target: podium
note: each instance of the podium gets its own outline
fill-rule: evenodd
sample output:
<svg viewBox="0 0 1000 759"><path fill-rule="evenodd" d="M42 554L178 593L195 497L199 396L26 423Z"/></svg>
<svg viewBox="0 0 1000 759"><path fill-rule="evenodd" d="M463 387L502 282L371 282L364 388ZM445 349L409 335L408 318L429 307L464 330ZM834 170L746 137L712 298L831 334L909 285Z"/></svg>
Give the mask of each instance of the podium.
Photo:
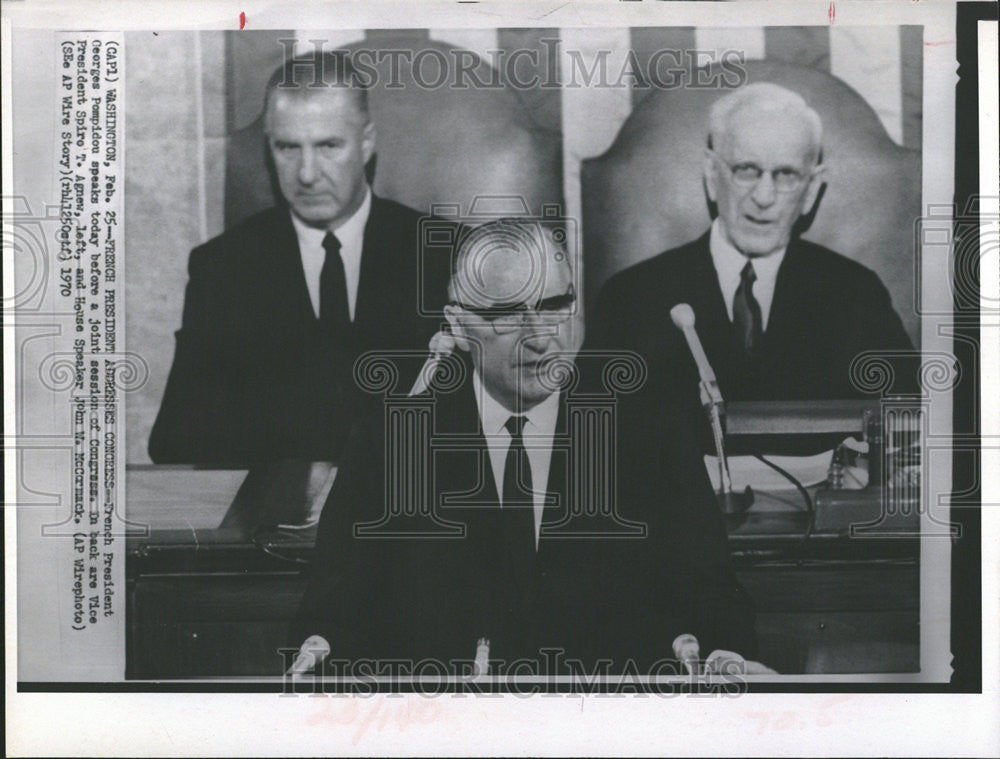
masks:
<svg viewBox="0 0 1000 759"><path fill-rule="evenodd" d="M727 409L727 442L733 441L737 450L755 450L764 454L770 441L779 440L786 448L791 440L819 440L819 447L835 445L849 435L867 444L867 483L862 488L846 488L838 481L829 481L816 489L812 496L814 511L811 529L832 532L843 532L853 537L872 535L914 537L920 534L920 450L924 403L907 398L887 398L882 400L780 401L730 403Z"/></svg>
<svg viewBox="0 0 1000 759"><path fill-rule="evenodd" d="M128 519L148 525L147 533L127 539L127 679L235 678L255 675L279 677L286 662L279 649L299 645L288 640L289 627L305 587L304 572L312 556L316 530L251 529L248 525L219 526L245 474L241 472L196 471L189 467L129 467L127 479ZM816 528L804 542L809 516L803 512L753 512L728 519L729 542L738 578L756 601L760 660L782 673L914 671L918 667L919 619L919 539L877 537L859 542L843 531Z"/></svg>

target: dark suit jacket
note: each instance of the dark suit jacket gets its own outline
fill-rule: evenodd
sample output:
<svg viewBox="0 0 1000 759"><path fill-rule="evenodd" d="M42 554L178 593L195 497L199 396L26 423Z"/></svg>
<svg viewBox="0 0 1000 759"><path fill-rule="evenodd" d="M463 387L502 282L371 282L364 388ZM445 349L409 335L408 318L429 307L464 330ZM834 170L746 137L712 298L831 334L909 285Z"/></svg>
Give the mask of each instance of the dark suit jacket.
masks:
<svg viewBox="0 0 1000 759"><path fill-rule="evenodd" d="M646 392L661 393L680 380L683 391L697 392L697 371L681 332L675 328L668 313L673 306L686 301L695 311L697 331L726 400L846 399L864 395L850 383L849 368L854 357L864 350L912 349L912 344L890 302L889 295L875 273L856 262L816 244L799 239L792 240L778 273L773 301L759 361L753 367L744 359L726 308L709 251L709 234L695 241L636 264L613 276L602 289L597 308L588 321L588 347L595 349L631 349L641 354L650 366ZM896 391L907 392L913 384L901 365Z"/></svg>
<svg viewBox="0 0 1000 759"><path fill-rule="evenodd" d="M424 349L442 319L418 317L418 298L439 312L445 301L450 262L447 248L424 246L422 278L418 272L419 213L394 202L375 197L365 229L361 269L351 345L335 349L323 335L310 304L295 232L286 207L265 210L191 252L182 326L176 335L176 353L160 410L150 438L149 454L156 463L187 462L215 464L251 463L280 458L333 460L338 456L356 409L367 400L352 381L352 364L358 353L373 349Z"/></svg>
<svg viewBox="0 0 1000 759"><path fill-rule="evenodd" d="M433 454L433 503L440 504L444 493L465 493L458 503L436 509L441 518L466 526L465 537L357 539L351 530L357 522L375 522L385 513L384 422L380 413L357 426L320 522L311 577L291 638L295 647L311 634L322 634L331 644L333 657L344 659L472 659L480 636L491 639L491 659L539 661L542 646L560 647L562 659L579 659L591 667L598 658L612 658L619 669L628 658L643 668L656 659L673 659L671 644L684 631L698 636L704 656L717 647L755 655L752 603L734 579L722 521L703 466L680 424L674 427L660 446L641 438L618 442L618 515L644 527L644 535L629 537L564 537L552 532L569 513L568 461L575 447L554 449L547 491L559 500L545 509L538 552L525 564L518 556L524 540L515 544L504 532L503 516L487 453L469 381L460 390L436 397L435 434L458 436L466 442ZM567 407L564 397L555 439L566 439Z"/></svg>

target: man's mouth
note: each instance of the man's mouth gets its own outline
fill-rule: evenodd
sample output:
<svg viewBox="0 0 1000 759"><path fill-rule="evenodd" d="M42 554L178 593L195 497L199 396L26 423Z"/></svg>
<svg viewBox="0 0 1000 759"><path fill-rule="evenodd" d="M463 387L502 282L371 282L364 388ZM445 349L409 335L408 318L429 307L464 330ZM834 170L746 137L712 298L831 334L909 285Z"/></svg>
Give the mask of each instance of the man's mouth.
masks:
<svg viewBox="0 0 1000 759"><path fill-rule="evenodd" d="M517 365L520 369L528 371L537 371L541 369L546 360L545 358L535 358L537 359L521 360Z"/></svg>
<svg viewBox="0 0 1000 759"><path fill-rule="evenodd" d="M745 214L744 219L749 222L752 226L760 228L766 228L774 224L776 220L761 218Z"/></svg>

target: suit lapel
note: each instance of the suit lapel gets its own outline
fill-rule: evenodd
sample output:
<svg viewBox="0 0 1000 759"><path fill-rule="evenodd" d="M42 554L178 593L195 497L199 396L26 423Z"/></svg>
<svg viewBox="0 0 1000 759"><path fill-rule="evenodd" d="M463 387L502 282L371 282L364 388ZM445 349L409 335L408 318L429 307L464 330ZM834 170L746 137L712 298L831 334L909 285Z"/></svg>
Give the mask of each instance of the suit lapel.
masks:
<svg viewBox="0 0 1000 759"><path fill-rule="evenodd" d="M360 273L355 308L355 327L368 324L373 316L376 299L374 289L383 285L384 274L381 270L379 235L384 225L379 220L381 204L377 198L373 197L369 216L364 230Z"/></svg>
<svg viewBox="0 0 1000 759"><path fill-rule="evenodd" d="M286 208L280 207L275 210L276 218L269 238L261 241L268 263L271 275L267 281L277 302L277 308L275 312L285 314L289 321L301 325L310 325L316 320L306 284L297 235L290 217L290 211Z"/></svg>
<svg viewBox="0 0 1000 759"><path fill-rule="evenodd" d="M560 442L568 439L567 427L568 423L566 393L561 393L560 400L546 487L546 500L542 515L541 527L556 524L565 517L569 506L568 500L569 492L567 457L572 453ZM539 536L537 555L539 559L551 549L553 538L544 536L544 528Z"/></svg>
<svg viewBox="0 0 1000 759"><path fill-rule="evenodd" d="M471 382L471 364L466 361L467 377L463 386L455 392L437 395L434 429L435 441L441 441L434 454L435 498L444 519L462 521L469 530L458 550L463 553L462 566L474 578L470 584L479 589L474 604L475 626L493 642L495 654L508 649L518 627L511 614L521 607L524 591L523 582L519 580L508 543L497 487L493 474Z"/></svg>
<svg viewBox="0 0 1000 759"><path fill-rule="evenodd" d="M499 487L494 478L470 379L466 379L464 387L454 393L439 396L434 427L436 440L451 437L461 451L442 450L435 454L436 502L441 505L443 496L450 494L451 505L442 506L441 513L445 519L459 519L469 525L467 561L470 567L475 566L486 584L483 613L489 621L484 623L492 633L516 646L527 634L537 588L538 573L543 570L544 555L553 549L553 539L540 538L537 555L533 555L517 542L525 538L509 529L511 521L500 507ZM547 483L547 493L555 502L543 510L543 522L556 522L567 507L566 459L568 452L557 445L560 437L565 439L567 423L565 396L560 402Z"/></svg>
<svg viewBox="0 0 1000 759"><path fill-rule="evenodd" d="M735 373L741 348L737 342L726 304L711 257L708 232L696 242L695 252L692 268L692 280L688 288L696 316L696 330L703 344L706 353L721 383L728 384L726 379Z"/></svg>
<svg viewBox="0 0 1000 759"><path fill-rule="evenodd" d="M719 342L718 337L729 333L732 329L725 301L711 257L708 233L696 242L691 271L691 281L686 288L696 314L696 327L703 342Z"/></svg>
<svg viewBox="0 0 1000 759"><path fill-rule="evenodd" d="M392 316L402 309L412 311L416 320L416 305L412 303L417 287L412 272L414 251L407 251L402 248L397 237L400 231L391 211L391 206L384 200L373 196L370 214L365 227L354 323L357 333L366 335L381 334L385 332L385 327L393 322Z"/></svg>
<svg viewBox="0 0 1000 759"><path fill-rule="evenodd" d="M771 346L784 346L787 350L789 331L808 310L803 308L801 304L810 297L808 293L808 272L804 270L802 258L801 244L794 238L790 243L778 272L769 320L764 343L765 357L770 352Z"/></svg>
<svg viewBox="0 0 1000 759"><path fill-rule="evenodd" d="M713 327L723 323L730 323L727 304L718 281L718 277L712 260L709 243L711 234L707 233L696 241L691 293L699 302L701 314Z"/></svg>
<svg viewBox="0 0 1000 759"><path fill-rule="evenodd" d="M451 393L437 395L434 419L434 437L439 442L434 453L434 470L436 474L437 502L446 516L449 510L460 510L471 515L499 505L499 491L494 479L471 382L472 363L465 361L467 379L462 387Z"/></svg>

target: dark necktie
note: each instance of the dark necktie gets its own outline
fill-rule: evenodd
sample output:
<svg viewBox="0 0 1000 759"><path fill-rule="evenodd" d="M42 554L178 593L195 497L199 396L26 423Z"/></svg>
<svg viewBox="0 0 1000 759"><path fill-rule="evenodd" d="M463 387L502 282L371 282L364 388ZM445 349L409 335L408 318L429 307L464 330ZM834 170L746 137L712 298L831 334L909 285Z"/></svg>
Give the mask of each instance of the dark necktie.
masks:
<svg viewBox="0 0 1000 759"><path fill-rule="evenodd" d="M533 485L530 463L523 441L523 430L527 419L523 416L511 416L504 426L512 437L505 461L502 497L503 521L510 531L512 543L517 549L518 554L530 547L530 555L534 554L535 547Z"/></svg>
<svg viewBox="0 0 1000 759"><path fill-rule="evenodd" d="M754 358L756 349L759 349L763 334L761 310L758 302L753 294L753 285L756 280L756 275L751 261L748 260L741 272L741 280L733 301L733 321L738 336L748 356Z"/></svg>
<svg viewBox="0 0 1000 759"><path fill-rule="evenodd" d="M328 231L322 242L326 255L320 278L320 322L324 329L334 336L338 343L343 342L349 333L350 319L345 272L340 254L341 244L337 237Z"/></svg>

